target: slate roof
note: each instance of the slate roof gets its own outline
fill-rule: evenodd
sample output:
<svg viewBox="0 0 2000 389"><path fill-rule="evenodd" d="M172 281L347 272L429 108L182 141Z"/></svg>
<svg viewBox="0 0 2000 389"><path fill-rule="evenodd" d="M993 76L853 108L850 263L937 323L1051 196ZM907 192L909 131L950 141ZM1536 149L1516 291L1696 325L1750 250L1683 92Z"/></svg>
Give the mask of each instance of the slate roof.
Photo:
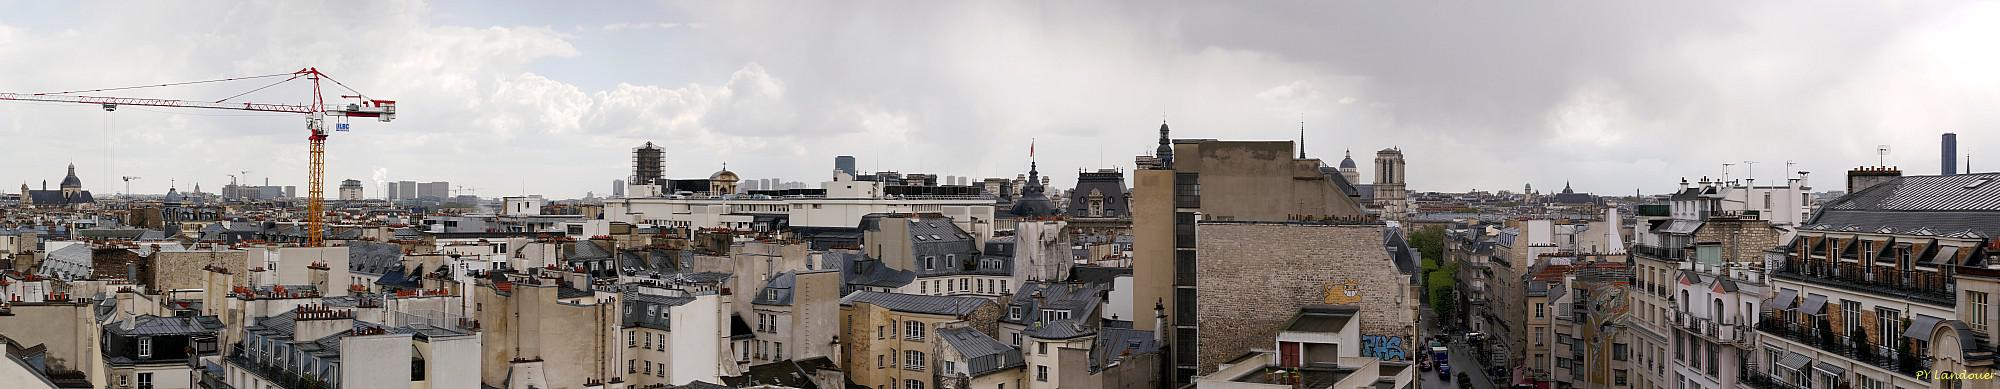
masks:
<svg viewBox="0 0 2000 389"><path fill-rule="evenodd" d="M656 249L626 251L619 253L619 259L618 263L621 268L667 272L679 271L682 258L693 256L694 252L679 252L672 250Z"/></svg>
<svg viewBox="0 0 2000 389"><path fill-rule="evenodd" d="M1926 228L1940 235L1969 231L1988 237L2000 236L2000 173L1979 173L1945 176L1905 176L1843 196L1826 204L1807 224L1834 226L1855 226L1869 231L1885 227L1897 230L1917 231Z"/></svg>
<svg viewBox="0 0 2000 389"><path fill-rule="evenodd" d="M669 388L678 389L727 389L731 387L696 380L698 381L692 381L688 384L679 386L668 386Z"/></svg>
<svg viewBox="0 0 2000 389"><path fill-rule="evenodd" d="M1137 354L1159 352L1162 345L1156 340L1152 331L1121 328L1104 327L1094 342L1091 352L1091 372L1101 371L1113 362L1121 359L1126 353Z"/></svg>
<svg viewBox="0 0 2000 389"><path fill-rule="evenodd" d="M1076 184L1069 197L1068 214L1072 216L1083 217L1090 215L1090 194L1095 191L1102 196L1101 217L1120 218L1130 218L1127 193L1122 172L1115 170L1102 170L1095 172L1083 172L1079 174Z"/></svg>
<svg viewBox="0 0 2000 389"><path fill-rule="evenodd" d="M29 190L28 193L30 202L35 205L39 206L44 205L62 205L88 203L94 203L94 196L87 190L81 192L76 196L67 198L61 190Z"/></svg>
<svg viewBox="0 0 2000 389"><path fill-rule="evenodd" d="M878 260L868 259L859 254L839 255L837 264L845 284L843 292L852 292L862 287L870 287L894 289L910 284L916 279L916 273L911 271L894 269Z"/></svg>
<svg viewBox="0 0 2000 389"><path fill-rule="evenodd" d="M907 223L912 246L911 255L918 260L927 257L933 257L937 262L936 270L910 269L925 275L936 274L949 274L963 269L950 263L951 258L960 261L974 261L978 253L977 244L972 236L945 217L926 216L913 218L884 218L878 221L884 223L901 221Z"/></svg>
<svg viewBox="0 0 2000 389"><path fill-rule="evenodd" d="M1389 255L1391 261L1400 273L1409 275L1408 282L1414 285L1421 282L1420 264L1422 259L1419 251L1411 247L1404 236L1400 227L1391 227L1384 230L1384 249Z"/></svg>
<svg viewBox="0 0 2000 389"><path fill-rule="evenodd" d="M621 323L624 327L643 327L671 331L671 323L667 313L673 307L684 305L695 300L693 297L679 296L670 296L642 293L635 291L626 291L621 293L624 313Z"/></svg>
<svg viewBox="0 0 2000 389"><path fill-rule="evenodd" d="M1092 284L1109 285L1115 282L1116 278L1123 276L1133 276L1133 268L1127 267L1074 266L1070 273L1069 281Z"/></svg>
<svg viewBox="0 0 2000 389"><path fill-rule="evenodd" d="M944 339L946 345L961 355L966 361L966 371L969 376L976 377L1020 367L1026 364L1019 349L999 341L975 329L968 327L952 327L936 330L937 334Z"/></svg>
<svg viewBox="0 0 2000 389"><path fill-rule="evenodd" d="M37 270L38 275L51 277L65 280L86 277L92 274L93 258L93 251L88 244L74 244L48 253L45 257L41 267Z"/></svg>
<svg viewBox="0 0 2000 389"><path fill-rule="evenodd" d="M955 316L963 316L971 313L980 307L991 303L987 299L971 297L918 295L864 291L857 291L842 299L842 305L851 305L858 302L880 306L894 311Z"/></svg>
<svg viewBox="0 0 2000 389"><path fill-rule="evenodd" d="M1023 335L1043 339L1068 339L1095 334L1097 330L1089 319L1096 317L1104 294L1111 285L1072 283L1029 282L1019 286L1010 302L1007 314L1002 317L1001 322L1024 325ZM1051 310L1068 311L1068 318L1051 318L1045 313ZM1017 306L1023 314L1017 319L1010 314Z"/></svg>
<svg viewBox="0 0 2000 389"><path fill-rule="evenodd" d="M1341 192L1349 197L1353 197L1358 198L1363 196L1363 191L1355 183L1349 182L1339 169L1332 167L1322 166L1318 169L1322 175L1327 177ZM1351 159L1345 162L1352 163Z"/></svg>
<svg viewBox="0 0 2000 389"><path fill-rule="evenodd" d="M761 288L752 300L752 304L763 305L791 305L793 298L793 292L796 282L796 273L792 271L786 271L775 276Z"/></svg>
<svg viewBox="0 0 2000 389"><path fill-rule="evenodd" d="M401 260L401 249L399 245L390 243L363 241L348 242L349 254L349 272L354 273L379 276L386 274L392 268L400 269L402 267Z"/></svg>
<svg viewBox="0 0 2000 389"><path fill-rule="evenodd" d="M140 315L134 319L133 329L127 330L123 324L108 324L104 326L104 330L113 334L129 336L157 336L180 335L212 334L225 327L222 322L212 316L190 317L163 317L151 315Z"/></svg>
<svg viewBox="0 0 2000 389"><path fill-rule="evenodd" d="M816 371L832 366L831 360L824 357L818 357L802 361L788 360L750 366L741 376L723 377L724 383L731 387L773 386L806 389L819 389L817 383L812 380Z"/></svg>

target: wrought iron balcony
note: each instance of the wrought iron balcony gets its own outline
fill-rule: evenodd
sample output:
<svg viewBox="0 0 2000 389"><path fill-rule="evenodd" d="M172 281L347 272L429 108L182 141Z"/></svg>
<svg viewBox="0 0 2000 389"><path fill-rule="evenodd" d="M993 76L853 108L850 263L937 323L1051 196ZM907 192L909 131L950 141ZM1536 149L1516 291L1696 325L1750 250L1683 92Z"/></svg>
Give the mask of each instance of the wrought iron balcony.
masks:
<svg viewBox="0 0 2000 389"><path fill-rule="evenodd" d="M1830 331L1817 328L1817 321L1812 324L1805 324L1786 322L1772 315L1761 315L1760 321L1756 326L1757 330L1763 334L1786 339L1858 362L1898 373L1921 380L1928 380L1917 375L1921 371L1928 370L1932 362L1927 358L1898 351L1891 348L1869 343L1862 339L1852 337L1835 335Z"/></svg>
<svg viewBox="0 0 2000 389"><path fill-rule="evenodd" d="M1632 252L1638 254L1661 260L1678 261L1688 258L1688 252L1687 247L1668 247L1639 244L1632 245Z"/></svg>
<svg viewBox="0 0 2000 389"><path fill-rule="evenodd" d="M1900 297L1913 299L1928 303L1950 306L1955 304L1955 285L1950 275L1950 266L1941 266L1938 272L1911 270L1903 270L1882 266L1865 266L1859 263L1837 263L1827 260L1802 260L1793 258L1779 263L1774 273L1781 278L1843 288L1856 292L1869 293L1890 297Z"/></svg>
<svg viewBox="0 0 2000 389"><path fill-rule="evenodd" d="M227 362L239 368L249 371L262 378L270 385L288 389L325 389L337 387L319 378L308 375L302 375L296 372L278 366L260 363L239 354L226 357Z"/></svg>
<svg viewBox="0 0 2000 389"><path fill-rule="evenodd" d="M1803 387L1787 382L1779 377L1775 377L1762 370L1752 370L1745 373L1738 381L1746 387L1764 389L1803 389Z"/></svg>

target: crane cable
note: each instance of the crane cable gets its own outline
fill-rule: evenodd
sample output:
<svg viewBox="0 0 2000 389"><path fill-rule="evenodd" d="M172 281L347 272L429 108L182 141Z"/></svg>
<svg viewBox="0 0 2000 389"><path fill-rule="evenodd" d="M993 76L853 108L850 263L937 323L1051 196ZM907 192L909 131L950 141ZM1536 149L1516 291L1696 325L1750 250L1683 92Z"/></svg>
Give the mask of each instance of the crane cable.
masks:
<svg viewBox="0 0 2000 389"><path fill-rule="evenodd" d="M297 79L303 75L295 75L292 77L261 87L225 98L217 100L214 103L221 103L225 101L260 91L264 89Z"/></svg>
<svg viewBox="0 0 2000 389"><path fill-rule="evenodd" d="M210 80L172 83L137 86L108 88L84 90L38 93L32 94L37 96L48 95L59 95L94 92L134 89L197 84L252 79L291 75L294 73L281 73L275 74L258 76L238 77Z"/></svg>
<svg viewBox="0 0 2000 389"><path fill-rule="evenodd" d="M358 97L365 100L369 99L366 95L350 87L326 74L323 73L319 76L333 82L337 85L353 93Z"/></svg>

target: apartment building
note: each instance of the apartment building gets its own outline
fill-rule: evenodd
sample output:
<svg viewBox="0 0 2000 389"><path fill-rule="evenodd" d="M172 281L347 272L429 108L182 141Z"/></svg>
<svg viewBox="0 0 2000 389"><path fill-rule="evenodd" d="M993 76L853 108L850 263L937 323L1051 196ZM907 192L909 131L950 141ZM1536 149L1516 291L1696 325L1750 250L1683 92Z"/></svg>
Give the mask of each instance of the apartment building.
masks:
<svg viewBox="0 0 2000 389"><path fill-rule="evenodd" d="M1764 388L1992 388L2000 385L1984 374L1992 374L1996 340L1991 334L1994 315L1990 303L1995 284L1993 235L2000 234L2000 173L1941 176L1904 176L1889 168L1860 168L1849 172L1849 194L1826 203L1769 262L1772 298L1757 307L1757 348L1745 364L1745 386Z"/></svg>
<svg viewBox="0 0 2000 389"><path fill-rule="evenodd" d="M879 389L919 389L940 387L943 375L936 374L945 359L938 351L945 347L945 339L937 333L943 328L968 326L988 335L995 333L1001 309L990 300L974 297L936 296L857 291L842 299L841 342L843 368L854 384Z"/></svg>
<svg viewBox="0 0 2000 389"><path fill-rule="evenodd" d="M1789 179L1787 186L1763 187L1703 179L1668 196L1665 204L1638 205L1631 260L1635 279L1628 303L1633 313L1628 328L1628 341L1635 354L1634 388L1731 387L1742 385L1756 347L1755 333L1751 331L1759 316L1755 307L1771 297L1765 267L1765 251L1783 244L1797 227L1797 204L1809 188L1803 177Z"/></svg>
<svg viewBox="0 0 2000 389"><path fill-rule="evenodd" d="M1170 320L1168 340L1173 369L1171 386L1191 384L1195 375L1213 370L1214 362L1200 362L1195 344L1202 336L1196 321L1200 294L1196 274L1201 265L1198 223L1203 220L1283 222L1296 219L1361 220L1364 207L1340 185L1340 173L1319 160L1294 158L1295 143L1286 141L1171 140L1167 124L1160 125L1156 154L1136 159L1146 169L1134 170L1131 203L1134 269L1133 300L1129 306L1141 307L1164 303ZM1153 328L1154 318L1136 314L1133 328ZM1228 279L1216 278L1218 283L1232 283ZM1380 244L1380 234L1370 241ZM1253 242L1262 237L1248 237Z"/></svg>

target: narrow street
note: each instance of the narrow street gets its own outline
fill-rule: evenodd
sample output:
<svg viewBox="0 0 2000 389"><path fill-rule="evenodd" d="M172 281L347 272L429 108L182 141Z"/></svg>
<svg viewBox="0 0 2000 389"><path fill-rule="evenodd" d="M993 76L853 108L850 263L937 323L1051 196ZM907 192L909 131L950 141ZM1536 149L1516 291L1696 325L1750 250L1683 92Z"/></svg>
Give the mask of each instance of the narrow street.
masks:
<svg viewBox="0 0 2000 389"><path fill-rule="evenodd" d="M1440 377L1436 370L1421 372L1420 387L1426 389L1447 389L1458 388L1459 383L1455 382L1460 371L1466 373L1472 384L1471 388L1482 389L1492 389L1496 387L1486 374L1485 369L1471 349L1461 340L1456 338L1446 345L1449 350L1449 363L1452 367L1451 377ZM1427 305L1422 311L1422 321L1424 325L1424 337L1441 333L1437 327L1438 321ZM1418 352L1429 353L1428 344L1421 344Z"/></svg>

